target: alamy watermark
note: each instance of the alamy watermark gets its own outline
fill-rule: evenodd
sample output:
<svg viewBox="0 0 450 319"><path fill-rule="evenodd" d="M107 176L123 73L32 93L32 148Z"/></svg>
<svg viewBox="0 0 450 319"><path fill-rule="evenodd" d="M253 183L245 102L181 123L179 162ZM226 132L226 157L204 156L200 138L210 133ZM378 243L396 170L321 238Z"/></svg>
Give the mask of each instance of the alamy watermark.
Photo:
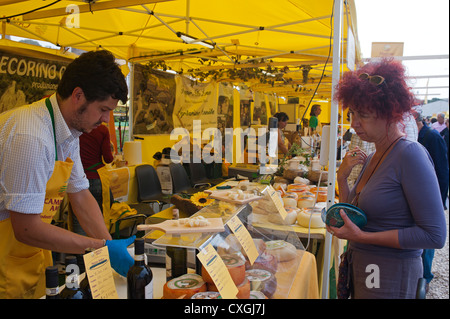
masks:
<svg viewBox="0 0 450 319"><path fill-rule="evenodd" d="M221 131L217 128L206 128L202 133L201 124L201 120L194 120L192 134L192 153L191 150L191 134L187 129L178 127L172 130L170 134L170 140L180 140L171 148L170 155L172 162L195 163L222 163L223 159L229 163L233 163L234 139L240 138L240 150L236 149L237 154L243 154L245 148L248 154L257 154L260 163L278 164L278 128L271 128L269 131L265 128L258 128L257 132L254 128L247 128L243 130L242 128L225 128L223 137ZM236 163L244 163L244 156L237 156ZM249 156L248 163L256 163L256 156ZM209 142L202 148L202 141Z"/></svg>

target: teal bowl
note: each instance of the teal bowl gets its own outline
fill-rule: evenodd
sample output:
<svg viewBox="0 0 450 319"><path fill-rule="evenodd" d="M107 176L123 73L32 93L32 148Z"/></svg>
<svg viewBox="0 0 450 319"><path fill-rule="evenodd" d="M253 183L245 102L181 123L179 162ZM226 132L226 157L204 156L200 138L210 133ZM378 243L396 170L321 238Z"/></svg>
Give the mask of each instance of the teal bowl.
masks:
<svg viewBox="0 0 450 319"><path fill-rule="evenodd" d="M365 214L362 210L357 207L350 204L344 203L338 203L333 205L327 210L324 209L322 212L322 219L326 225L335 227L339 228L343 226L344 222L340 215L340 210L343 209L351 221L361 228L367 224L367 219Z"/></svg>

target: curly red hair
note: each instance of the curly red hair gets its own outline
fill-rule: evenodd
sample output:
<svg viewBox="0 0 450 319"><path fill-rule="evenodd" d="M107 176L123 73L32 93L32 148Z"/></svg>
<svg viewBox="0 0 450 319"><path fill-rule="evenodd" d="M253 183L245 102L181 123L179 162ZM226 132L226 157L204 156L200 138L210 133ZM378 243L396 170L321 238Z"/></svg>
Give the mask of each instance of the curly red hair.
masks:
<svg viewBox="0 0 450 319"><path fill-rule="evenodd" d="M355 111L375 112L379 118L386 119L388 123L398 122L402 122L403 116L406 112L411 112L415 99L410 87L406 83L406 78L405 69L402 63L397 60L387 58L377 61L368 63L354 71L345 72L342 78L337 85L335 99L343 104L344 109L350 107ZM362 73L366 73L372 76L377 75L384 78L384 82L378 85L359 77Z"/></svg>

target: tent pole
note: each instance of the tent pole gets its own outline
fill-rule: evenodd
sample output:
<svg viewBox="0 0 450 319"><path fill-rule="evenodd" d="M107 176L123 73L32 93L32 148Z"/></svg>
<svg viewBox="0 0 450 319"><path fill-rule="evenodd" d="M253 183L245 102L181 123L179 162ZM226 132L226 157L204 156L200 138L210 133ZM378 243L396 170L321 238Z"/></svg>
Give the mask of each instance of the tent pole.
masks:
<svg viewBox="0 0 450 319"><path fill-rule="evenodd" d="M332 73L332 94L330 116L330 132L329 155L328 180L327 203L327 208L334 204L335 190L336 161L337 145L337 129L338 107L338 102L333 99L335 91L335 87L339 81L340 73L340 56L341 52L340 48L341 44L341 30L342 14L343 0L334 0L333 41L333 50ZM326 231L324 250L323 280L322 283L322 299L329 299L329 275L331 260L331 256L332 236Z"/></svg>

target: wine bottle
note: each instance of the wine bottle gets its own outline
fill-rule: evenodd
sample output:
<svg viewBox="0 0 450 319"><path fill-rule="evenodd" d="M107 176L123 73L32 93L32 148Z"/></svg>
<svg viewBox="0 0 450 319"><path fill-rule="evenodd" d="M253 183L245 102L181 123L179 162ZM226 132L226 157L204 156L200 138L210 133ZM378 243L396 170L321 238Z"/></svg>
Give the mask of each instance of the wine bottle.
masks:
<svg viewBox="0 0 450 319"><path fill-rule="evenodd" d="M135 262L133 266L129 269L127 276L127 299L153 299L153 276L152 272L150 268L145 262L145 255L144 248L145 240L142 238L136 238L134 243L135 253L134 258Z"/></svg>
<svg viewBox="0 0 450 319"><path fill-rule="evenodd" d="M77 258L71 255L65 257L66 273L65 288L60 292L61 299L86 299L86 295L80 286L80 273L79 268L77 264Z"/></svg>
<svg viewBox="0 0 450 319"><path fill-rule="evenodd" d="M59 291L58 278L59 273L58 272L58 268L55 266L51 266L47 267L45 272L46 280L46 299L60 299Z"/></svg>
<svg viewBox="0 0 450 319"><path fill-rule="evenodd" d="M92 295L91 290L89 283L87 274L85 269L85 265L83 255L76 255L77 259L77 263L80 270L80 274L81 276L84 272L84 278L81 280L80 285L81 290L85 293L85 299L92 299ZM89 253L91 251L87 250L86 249L85 253Z"/></svg>

